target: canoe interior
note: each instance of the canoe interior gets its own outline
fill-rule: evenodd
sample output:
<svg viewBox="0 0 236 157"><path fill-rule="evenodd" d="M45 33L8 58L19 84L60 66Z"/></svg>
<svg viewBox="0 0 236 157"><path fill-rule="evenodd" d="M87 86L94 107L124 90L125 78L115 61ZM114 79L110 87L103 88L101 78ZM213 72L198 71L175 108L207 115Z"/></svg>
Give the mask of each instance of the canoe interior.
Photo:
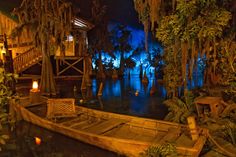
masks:
<svg viewBox="0 0 236 157"><path fill-rule="evenodd" d="M117 149L110 148L109 147L109 143L103 146L101 146L103 141L99 141L97 137L102 137L102 139L111 139L114 141L119 141L122 146L122 142L129 144L133 144L135 147L129 147L135 149L127 156L134 156L136 150L138 154L144 148L148 148L148 146L155 145L161 145L167 142L172 143L176 146L178 152L183 155L197 156L200 152L204 144L206 139L204 136L200 136L199 140L195 141L192 141L190 136L189 129L184 125L162 121L145 118L133 117L134 116L123 115L107 112L90 109L80 106L76 106L76 110L77 116L75 117L59 118L50 120L51 124L56 124L56 128L45 127L55 131L61 127L66 128L76 134L76 132L82 132L89 135L93 135L95 137L92 141L98 140L96 145L100 147L106 149L108 146L108 150L115 151L125 154L127 150L119 150L121 146L116 145ZM49 121L46 117L46 113L47 107L46 103L39 105L25 108L31 112L45 120ZM61 132L66 135L66 130ZM90 140L88 143L93 144ZM140 151L137 147L140 147ZM28 118L32 121L32 119Z"/></svg>
<svg viewBox="0 0 236 157"><path fill-rule="evenodd" d="M191 140L190 134L189 133L184 126L178 125L170 125L168 122L164 123L157 121L149 119L133 117L129 116L116 114L100 111L96 111L82 107L76 106L77 117L65 118L58 118L51 121L61 125L71 128L89 133L111 137L145 142L150 142L154 144L161 144L165 142L173 142L182 147L187 147L191 148L194 146L195 142ZM45 118L46 114L46 104L40 106L34 107L30 107L28 108L30 111L43 118Z"/></svg>

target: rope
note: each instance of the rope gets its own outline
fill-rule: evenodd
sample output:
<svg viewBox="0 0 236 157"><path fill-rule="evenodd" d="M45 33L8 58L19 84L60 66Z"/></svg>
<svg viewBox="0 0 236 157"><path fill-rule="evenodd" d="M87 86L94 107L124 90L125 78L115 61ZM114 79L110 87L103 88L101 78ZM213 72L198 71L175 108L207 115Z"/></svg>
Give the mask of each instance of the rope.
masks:
<svg viewBox="0 0 236 157"><path fill-rule="evenodd" d="M208 134L209 140L219 148L222 152L231 157L235 157L235 154L232 153L228 151L217 143L210 134L209 132Z"/></svg>

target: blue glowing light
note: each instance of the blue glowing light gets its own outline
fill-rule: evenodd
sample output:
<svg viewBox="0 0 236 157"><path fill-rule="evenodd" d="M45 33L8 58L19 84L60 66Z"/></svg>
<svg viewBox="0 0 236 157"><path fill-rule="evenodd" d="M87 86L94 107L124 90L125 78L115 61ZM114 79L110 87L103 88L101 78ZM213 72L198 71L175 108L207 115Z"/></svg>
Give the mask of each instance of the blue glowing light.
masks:
<svg viewBox="0 0 236 157"><path fill-rule="evenodd" d="M134 28L129 26L128 26L125 28L131 32L131 37L129 40L129 44L131 45L132 49L131 51L125 53L124 56L125 58L132 57L130 58L136 62L136 64L135 68L131 69L130 68L130 73L133 74L139 74L140 70L140 65L142 65L143 70L149 72L153 73L154 71L154 67L151 67L149 62L148 59L148 55L151 55L151 59L152 58L154 54L153 49L159 49L161 53L162 51L162 50L161 46L157 43L155 43L149 42L149 47L150 53L147 53L144 48L144 44L145 34L143 30ZM120 52L114 52L115 58L112 58L108 53L104 52L101 53L102 57L102 61L104 65L108 65L111 62L114 68L119 68L120 66ZM111 23L113 24L109 24L108 29L110 31L114 30L117 26L117 24ZM143 47L143 49L139 54L135 55L133 54L136 52L134 52L139 46ZM93 61L93 68L97 67L96 66L95 62L98 58L98 54L94 56ZM115 33L119 35L119 32L117 32Z"/></svg>

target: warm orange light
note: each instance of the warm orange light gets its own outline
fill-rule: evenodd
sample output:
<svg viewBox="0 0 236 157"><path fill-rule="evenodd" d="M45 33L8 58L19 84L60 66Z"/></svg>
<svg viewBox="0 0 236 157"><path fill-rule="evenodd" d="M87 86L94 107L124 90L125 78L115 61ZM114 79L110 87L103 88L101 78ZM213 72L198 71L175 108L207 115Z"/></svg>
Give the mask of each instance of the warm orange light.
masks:
<svg viewBox="0 0 236 157"><path fill-rule="evenodd" d="M136 89L135 96L138 96L139 95L139 91L137 90Z"/></svg>
<svg viewBox="0 0 236 157"><path fill-rule="evenodd" d="M3 47L1 43L0 46L0 59L3 60L4 63L4 55L6 54L6 50L4 46Z"/></svg>
<svg viewBox="0 0 236 157"><path fill-rule="evenodd" d="M78 102L83 103L83 99L79 99L81 100Z"/></svg>
<svg viewBox="0 0 236 157"><path fill-rule="evenodd" d="M42 144L41 143L41 139L38 137L34 137L35 139L35 143L38 145Z"/></svg>
<svg viewBox="0 0 236 157"><path fill-rule="evenodd" d="M6 49L3 45L1 48L1 52L2 54L6 54Z"/></svg>
<svg viewBox="0 0 236 157"><path fill-rule="evenodd" d="M38 91L38 81L33 81L32 86L33 91Z"/></svg>

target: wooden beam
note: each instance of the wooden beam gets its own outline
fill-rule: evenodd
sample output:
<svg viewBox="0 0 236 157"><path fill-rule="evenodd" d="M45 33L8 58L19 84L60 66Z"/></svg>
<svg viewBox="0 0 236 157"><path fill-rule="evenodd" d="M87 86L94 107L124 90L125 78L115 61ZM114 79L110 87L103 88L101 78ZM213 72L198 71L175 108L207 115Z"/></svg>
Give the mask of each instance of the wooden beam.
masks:
<svg viewBox="0 0 236 157"><path fill-rule="evenodd" d="M84 73L79 69L73 66L82 60L81 58L79 59L73 63L72 64L66 61L67 60L63 60L61 61L68 65L67 67L57 74L59 75L63 73L69 69L72 68L78 72L82 74Z"/></svg>

